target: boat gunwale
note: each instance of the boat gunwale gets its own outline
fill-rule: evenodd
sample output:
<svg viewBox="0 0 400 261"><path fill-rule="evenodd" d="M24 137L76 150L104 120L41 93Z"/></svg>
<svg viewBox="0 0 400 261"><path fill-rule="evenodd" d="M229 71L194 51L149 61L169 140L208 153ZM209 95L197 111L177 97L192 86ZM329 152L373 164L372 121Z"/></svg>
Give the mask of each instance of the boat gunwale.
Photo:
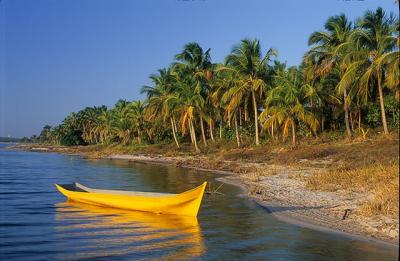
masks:
<svg viewBox="0 0 400 261"><path fill-rule="evenodd" d="M132 197L150 199L150 198L158 200L161 199L175 198L178 197L183 196L191 192L201 189L205 186L207 182L204 182L200 185L192 189L179 193L175 194L171 193L163 193L149 192L133 191L113 190L109 190L93 189L82 185L75 182L71 184L54 184L71 193L85 193L109 196L122 197ZM70 186L72 185L78 190L72 190L67 186ZM81 186L77 186L77 184L80 185Z"/></svg>

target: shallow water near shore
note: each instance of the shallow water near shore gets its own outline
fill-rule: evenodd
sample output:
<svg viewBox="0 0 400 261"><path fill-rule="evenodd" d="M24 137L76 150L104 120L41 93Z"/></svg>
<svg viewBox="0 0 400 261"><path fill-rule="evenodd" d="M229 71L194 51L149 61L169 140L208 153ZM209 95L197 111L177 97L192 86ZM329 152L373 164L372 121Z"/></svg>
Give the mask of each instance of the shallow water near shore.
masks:
<svg viewBox="0 0 400 261"><path fill-rule="evenodd" d="M225 183L220 190L224 195L205 195L198 218L184 217L118 210L68 202L56 190L54 183L70 183L76 181L91 187L101 188L178 193L194 187L206 180L216 187L222 184L215 179L220 176L213 173L181 168L113 160L91 160L69 155L3 150L5 144L0 144L0 260L78 260L85 259L108 260L150 260L154 259L171 260L234 260L238 259L259 260L397 260L397 249L389 246L347 238L339 235L321 232L288 224L277 220L271 214L248 199L238 196L241 190Z"/></svg>

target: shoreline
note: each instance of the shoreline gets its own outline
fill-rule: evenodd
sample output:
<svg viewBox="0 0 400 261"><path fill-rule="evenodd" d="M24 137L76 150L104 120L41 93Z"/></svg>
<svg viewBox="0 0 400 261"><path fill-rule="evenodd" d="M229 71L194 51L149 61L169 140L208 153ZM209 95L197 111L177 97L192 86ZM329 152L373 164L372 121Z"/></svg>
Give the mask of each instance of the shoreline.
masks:
<svg viewBox="0 0 400 261"><path fill-rule="evenodd" d="M260 198L253 195L249 194L249 188L242 181L240 177L236 177L237 173L223 170L203 168L189 165L176 165L175 157L172 159L167 157L153 156L118 154L103 157L100 159L115 160L126 160L131 162L135 162L147 164L168 165L174 164L178 167L194 169L202 171L213 172L226 176L217 178L218 181L241 188L242 194L239 196L244 196L251 200L271 214L277 219L290 224L315 230L328 233L331 233L349 238L366 242L370 242L382 245L391 248L398 248L398 241L390 238L380 237L373 237L360 231L349 229L346 230L345 227L337 226L329 226L321 224L312 218L290 211L281 211L285 206L280 205L279 202L269 201L265 201Z"/></svg>
<svg viewBox="0 0 400 261"><path fill-rule="evenodd" d="M370 242L391 248L398 248L398 243L395 241L380 239L364 235L341 230L321 225L310 219L303 218L299 216L292 216L286 213L284 214L280 213L281 206L276 205L272 202L266 202L256 198L246 195L247 188L240 183L240 181L234 181L235 178L227 177L218 178L219 181L238 187L242 190L243 194L242 195L247 197L261 207L274 216L277 220L294 225L315 230L322 232L343 236L347 238L354 239L365 242Z"/></svg>
<svg viewBox="0 0 400 261"><path fill-rule="evenodd" d="M320 231L336 234L363 241L372 242L393 248L398 248L399 241L398 236L398 222L397 226L397 234L389 234L394 230L382 231L364 225L367 218L360 218L352 214L345 220L341 218L343 210L347 208L351 202L337 200L339 193L307 191L301 187L300 181L293 177L302 172L307 173L320 170L316 168L307 168L284 166L274 166L260 163L226 162L217 166L206 165L212 160L204 156L185 156L169 157L161 155L126 154L112 154L110 155L95 155L98 159L119 160L125 160L133 162L164 165L173 165L179 167L195 169L202 171L210 171L225 175L216 179L219 181L239 187L245 196L273 215L279 220L287 223ZM76 148L63 148L35 145L26 145L20 144L8 149L13 149L40 152L64 153L90 157L94 155L89 152L80 151ZM254 169L258 167L272 169L273 174L268 174L261 179L253 177L251 172L241 170L240 168ZM336 206L331 203L341 203Z"/></svg>

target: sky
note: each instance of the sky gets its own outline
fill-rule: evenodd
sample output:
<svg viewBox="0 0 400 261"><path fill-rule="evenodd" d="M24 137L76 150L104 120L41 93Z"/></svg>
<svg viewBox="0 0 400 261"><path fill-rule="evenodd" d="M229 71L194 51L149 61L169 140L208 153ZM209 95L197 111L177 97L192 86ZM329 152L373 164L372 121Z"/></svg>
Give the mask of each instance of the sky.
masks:
<svg viewBox="0 0 400 261"><path fill-rule="evenodd" d="M54 126L60 123L69 112L77 111L86 107L104 105L111 107L120 99L132 100L145 98L140 92L141 86L150 84L148 76L160 68L168 66L173 60L174 55L180 52L186 43L196 41L205 49L210 48L213 62L222 62L233 46L245 37L260 39L263 51L274 46L279 52L278 60L287 61L288 65L298 65L308 48L307 39L312 32L323 29L323 25L329 16L345 13L351 21L361 16L367 9L375 9L380 5L388 12L398 13L398 6L394 0L209 0L14 0L0 0L0 136L22 137L40 133L43 126L47 124Z"/></svg>

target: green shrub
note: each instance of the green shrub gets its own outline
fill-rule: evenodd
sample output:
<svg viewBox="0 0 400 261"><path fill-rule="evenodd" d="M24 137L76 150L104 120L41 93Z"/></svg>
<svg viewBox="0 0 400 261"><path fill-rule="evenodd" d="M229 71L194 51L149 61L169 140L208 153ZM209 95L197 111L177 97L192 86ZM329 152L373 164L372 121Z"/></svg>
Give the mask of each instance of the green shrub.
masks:
<svg viewBox="0 0 400 261"><path fill-rule="evenodd" d="M60 141L61 145L68 146L86 145L83 139L82 138L82 131L78 130L72 130L62 136Z"/></svg>

